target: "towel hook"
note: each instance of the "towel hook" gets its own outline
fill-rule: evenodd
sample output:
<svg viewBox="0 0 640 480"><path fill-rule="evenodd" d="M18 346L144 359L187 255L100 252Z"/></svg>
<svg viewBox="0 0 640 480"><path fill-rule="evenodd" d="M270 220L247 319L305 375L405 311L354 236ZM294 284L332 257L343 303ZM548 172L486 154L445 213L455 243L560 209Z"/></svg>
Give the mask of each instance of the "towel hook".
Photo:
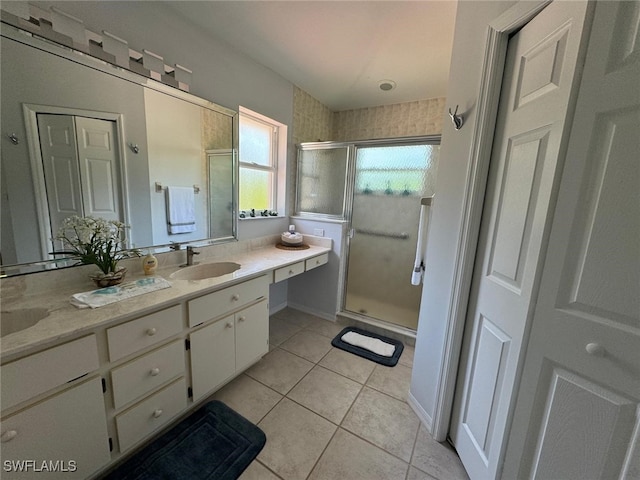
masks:
<svg viewBox="0 0 640 480"><path fill-rule="evenodd" d="M140 149L139 148L138 144L135 144L131 143L130 146L131 150L136 154L138 154Z"/></svg>
<svg viewBox="0 0 640 480"><path fill-rule="evenodd" d="M456 105L455 112L453 113L451 112L451 108L449 108L448 112L454 125L455 130L460 130L464 123L464 119L462 114L459 115L457 114L459 105Z"/></svg>
<svg viewBox="0 0 640 480"><path fill-rule="evenodd" d="M13 133L9 135L7 135L8 137L14 145L18 145L19 143L19 139L16 134L17 133Z"/></svg>

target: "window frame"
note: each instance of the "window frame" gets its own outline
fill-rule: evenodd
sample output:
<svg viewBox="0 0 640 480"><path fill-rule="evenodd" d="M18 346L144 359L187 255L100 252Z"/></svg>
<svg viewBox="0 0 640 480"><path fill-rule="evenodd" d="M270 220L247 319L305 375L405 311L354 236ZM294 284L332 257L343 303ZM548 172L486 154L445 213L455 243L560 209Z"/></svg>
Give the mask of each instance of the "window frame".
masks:
<svg viewBox="0 0 640 480"><path fill-rule="evenodd" d="M271 184L267 187L270 194L271 204L266 210L278 212L276 216L240 217L241 221L248 218L281 218L285 216L287 139L287 126L282 123L239 105L238 126L239 137L238 174L238 184L239 196L238 205L239 213L243 211L240 206L240 198L242 185L240 180L242 169L271 173ZM265 165L242 161L241 143L240 139L243 119L271 127L270 165Z"/></svg>

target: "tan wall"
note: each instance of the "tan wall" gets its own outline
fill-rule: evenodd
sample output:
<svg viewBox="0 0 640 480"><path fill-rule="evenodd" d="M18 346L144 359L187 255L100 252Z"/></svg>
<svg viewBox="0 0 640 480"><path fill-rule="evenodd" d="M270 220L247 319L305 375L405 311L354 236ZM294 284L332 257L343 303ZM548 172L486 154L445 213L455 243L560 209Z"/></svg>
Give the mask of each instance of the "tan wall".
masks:
<svg viewBox="0 0 640 480"><path fill-rule="evenodd" d="M397 104L334 112L299 87L294 87L294 109L293 140L294 144L305 142L328 141L346 141L441 134L445 112L445 98L441 97Z"/></svg>
<svg viewBox="0 0 640 480"><path fill-rule="evenodd" d="M445 97L441 97L411 102L336 112L333 115L332 141L348 141L426 135L434 135L442 133L442 124L445 108Z"/></svg>

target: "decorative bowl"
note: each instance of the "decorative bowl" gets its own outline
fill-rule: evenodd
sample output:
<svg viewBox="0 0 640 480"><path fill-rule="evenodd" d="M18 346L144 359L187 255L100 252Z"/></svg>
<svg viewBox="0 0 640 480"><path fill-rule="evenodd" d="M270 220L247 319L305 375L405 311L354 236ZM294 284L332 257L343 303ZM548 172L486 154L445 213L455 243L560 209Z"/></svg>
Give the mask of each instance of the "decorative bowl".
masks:
<svg viewBox="0 0 640 480"><path fill-rule="evenodd" d="M302 234L298 233L284 232L281 236L281 240L282 244L289 246L297 246L302 245L303 239Z"/></svg>
<svg viewBox="0 0 640 480"><path fill-rule="evenodd" d="M126 274L127 270L126 268L121 268L114 272L110 272L106 274L102 272L89 276L94 282L98 288L103 288L117 285L123 282Z"/></svg>

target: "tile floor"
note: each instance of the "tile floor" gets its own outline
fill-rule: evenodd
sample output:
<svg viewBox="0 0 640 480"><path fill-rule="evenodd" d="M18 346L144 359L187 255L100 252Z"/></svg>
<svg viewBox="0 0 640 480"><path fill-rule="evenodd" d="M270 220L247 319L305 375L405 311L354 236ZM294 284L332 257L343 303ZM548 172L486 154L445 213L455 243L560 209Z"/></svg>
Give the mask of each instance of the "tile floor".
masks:
<svg viewBox="0 0 640 480"><path fill-rule="evenodd" d="M406 401L413 359L413 347L406 347L398 365L391 369L332 347L330 342L343 326L288 308L273 315L270 320L270 352L259 362L213 395L256 424L266 433L267 443L257 458L241 476L241 480L301 479L382 480L463 480L468 478L455 452L449 445L435 442L426 431Z"/></svg>

